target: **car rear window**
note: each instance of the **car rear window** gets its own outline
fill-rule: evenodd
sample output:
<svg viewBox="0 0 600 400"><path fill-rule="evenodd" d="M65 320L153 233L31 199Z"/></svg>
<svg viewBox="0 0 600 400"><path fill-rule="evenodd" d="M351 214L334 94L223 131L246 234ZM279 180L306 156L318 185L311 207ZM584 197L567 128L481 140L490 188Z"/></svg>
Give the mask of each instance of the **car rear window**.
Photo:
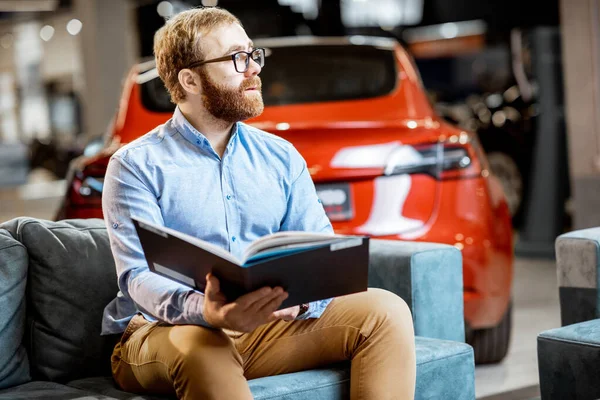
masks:
<svg viewBox="0 0 600 400"><path fill-rule="evenodd" d="M142 105L147 109L154 112L173 112L175 109L175 104L171 103L169 94L161 79L157 77L141 84L141 95Z"/></svg>
<svg viewBox="0 0 600 400"><path fill-rule="evenodd" d="M263 85L263 97L265 106L372 98L390 93L396 86L397 74L393 51L369 46L345 45L314 45L312 46L297 46L272 48L260 75ZM142 84L142 101L144 106L152 111L163 112L174 111L174 106L169 100L169 95L158 77Z"/></svg>
<svg viewBox="0 0 600 400"><path fill-rule="evenodd" d="M390 93L396 85L396 71L393 51L368 46L306 46L273 48L271 54L266 60L266 65L260 75L263 83L263 98L266 105L276 105L370 98Z"/></svg>

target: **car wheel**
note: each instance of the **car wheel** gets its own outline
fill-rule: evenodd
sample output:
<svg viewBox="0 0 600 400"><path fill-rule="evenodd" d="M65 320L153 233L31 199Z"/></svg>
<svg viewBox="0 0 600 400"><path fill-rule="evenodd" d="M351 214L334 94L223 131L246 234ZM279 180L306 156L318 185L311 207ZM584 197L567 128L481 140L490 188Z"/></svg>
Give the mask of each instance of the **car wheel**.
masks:
<svg viewBox="0 0 600 400"><path fill-rule="evenodd" d="M475 364L490 364L499 362L505 357L508 351L511 333L512 321L512 304L509 305L502 319L498 325L494 327L485 329L478 329L470 331L467 337L467 342L474 348Z"/></svg>
<svg viewBox="0 0 600 400"><path fill-rule="evenodd" d="M523 201L524 184L522 174L515 160L508 154L498 151L494 151L487 154L488 163L493 174L498 178L501 183L512 218L518 213Z"/></svg>

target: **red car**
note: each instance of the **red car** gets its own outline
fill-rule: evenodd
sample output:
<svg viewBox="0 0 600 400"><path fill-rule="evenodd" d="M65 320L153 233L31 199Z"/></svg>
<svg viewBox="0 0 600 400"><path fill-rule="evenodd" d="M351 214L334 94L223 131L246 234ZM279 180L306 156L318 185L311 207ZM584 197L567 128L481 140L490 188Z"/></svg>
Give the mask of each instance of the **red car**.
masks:
<svg viewBox="0 0 600 400"><path fill-rule="evenodd" d="M267 48L269 57L261 74L265 107L264 114L248 123L289 140L305 158L323 204L336 232L346 234L365 234L375 238L446 243L461 249L464 261L464 303L468 342L474 345L477 363L497 362L507 354L511 325L511 287L513 272L513 251L511 217L500 184L490 173L486 158L475 135L448 124L436 115L428 101L417 70L411 58L398 42L392 39L356 36L341 38L322 38L308 37L280 38L257 41L257 46ZM109 157L120 146L146 133L171 117L174 107L151 61L134 67L126 81L119 109L101 151L93 156L82 156L72 164L68 190L57 218L79 218L102 217L101 204L102 183Z"/></svg>

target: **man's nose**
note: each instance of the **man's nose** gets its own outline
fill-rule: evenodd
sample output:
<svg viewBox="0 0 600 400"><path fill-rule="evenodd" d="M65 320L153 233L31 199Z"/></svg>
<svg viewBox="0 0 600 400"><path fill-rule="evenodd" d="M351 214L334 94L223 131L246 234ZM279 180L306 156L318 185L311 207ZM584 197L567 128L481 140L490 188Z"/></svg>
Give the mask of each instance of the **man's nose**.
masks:
<svg viewBox="0 0 600 400"><path fill-rule="evenodd" d="M246 75L246 77L256 76L257 75L261 72L262 68L261 67L254 59L250 58L249 65L245 75Z"/></svg>

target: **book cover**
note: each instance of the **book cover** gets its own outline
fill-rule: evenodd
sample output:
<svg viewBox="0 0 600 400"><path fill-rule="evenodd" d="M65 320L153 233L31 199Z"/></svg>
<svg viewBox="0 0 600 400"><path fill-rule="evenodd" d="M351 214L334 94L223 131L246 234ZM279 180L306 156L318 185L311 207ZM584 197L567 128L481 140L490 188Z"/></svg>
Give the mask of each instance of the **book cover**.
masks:
<svg viewBox="0 0 600 400"><path fill-rule="evenodd" d="M192 236L136 218L132 218L150 270L161 275L202 292L206 286L205 277L210 271L219 279L222 291L230 301L244 294L266 286L282 286L290 295L279 308L284 308L323 299L345 295L367 290L369 254L369 237L351 236L304 232L280 232L260 238L248 246L241 260L224 249Z"/></svg>

